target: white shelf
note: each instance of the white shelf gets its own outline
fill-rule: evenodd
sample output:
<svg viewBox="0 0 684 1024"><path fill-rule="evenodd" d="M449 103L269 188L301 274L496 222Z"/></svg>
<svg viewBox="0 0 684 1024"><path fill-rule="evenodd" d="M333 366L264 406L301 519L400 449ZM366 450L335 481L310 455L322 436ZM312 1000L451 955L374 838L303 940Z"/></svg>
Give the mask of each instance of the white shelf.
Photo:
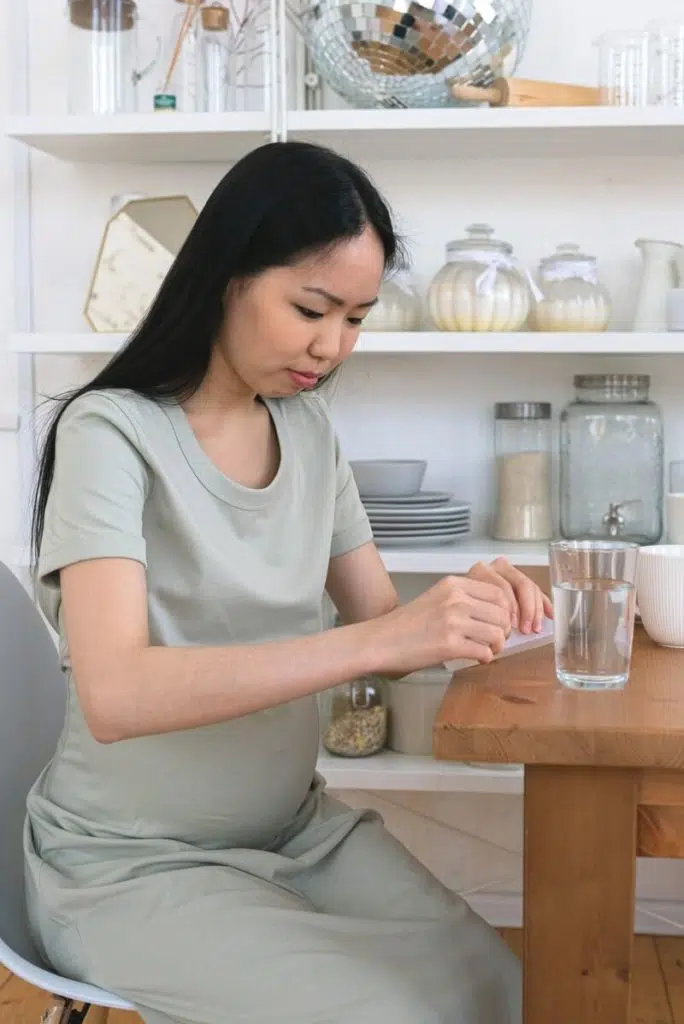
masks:
<svg viewBox="0 0 684 1024"><path fill-rule="evenodd" d="M24 354L82 355L99 353L110 354L116 352L126 339L126 335L111 333L83 332L41 333L15 333L10 335L8 341L9 351Z"/></svg>
<svg viewBox="0 0 684 1024"><path fill-rule="evenodd" d="M570 107L566 108L498 108L477 107L397 110L335 110L293 111L288 114L288 137L326 144L363 161L369 157L417 159L453 158L618 156L647 154L680 155L684 149L684 110L673 108Z"/></svg>
<svg viewBox="0 0 684 1024"><path fill-rule="evenodd" d="M317 768L326 779L331 790L413 791L467 793L521 794L523 790L523 768L476 768L463 764L437 761L428 756L419 757L385 751L367 758L350 759L321 754Z"/></svg>
<svg viewBox="0 0 684 1024"><path fill-rule="evenodd" d="M268 113L256 111L220 114L178 114L162 113L101 116L20 116L7 119L4 132L11 138L25 143L32 148L68 162L109 163L214 162L236 159L269 139L271 118Z"/></svg>
<svg viewBox="0 0 684 1024"><path fill-rule="evenodd" d="M548 566L548 545L544 543L507 543L486 539L469 539L460 542L429 548L379 548L379 553L389 573L425 574L446 575L467 572L472 565L479 561L489 562L503 555L513 564L521 566ZM30 564L28 550L19 546L14 546L0 555L16 568L26 568Z"/></svg>
<svg viewBox="0 0 684 1024"><path fill-rule="evenodd" d="M365 161L368 157L419 159L451 158L607 156L642 155L681 155L684 148L684 110L675 108L625 108L599 107L478 109L466 108L288 111L287 120L289 137L325 144ZM270 115L265 112L238 112L218 115L161 113L120 115L106 117L65 115L11 117L6 121L5 134L38 150L69 162L157 163L162 162L213 162L236 158L270 137Z"/></svg>
<svg viewBox="0 0 684 1024"><path fill-rule="evenodd" d="M642 333L620 332L586 333L545 333L525 332L505 333L409 332L366 332L360 337L355 354L493 354L501 353L626 355L631 354L684 354L684 333ZM125 334L78 332L15 334L10 336L9 347L12 352L40 354L70 354L113 353L124 343Z"/></svg>
<svg viewBox="0 0 684 1024"><path fill-rule="evenodd" d="M470 538L460 542L432 547L378 548L379 553L388 572L395 573L448 575L466 572L477 561L489 562L498 557L505 557L515 566L548 566L548 543L515 543L501 542L484 538L474 539Z"/></svg>
<svg viewBox="0 0 684 1024"><path fill-rule="evenodd" d="M355 352L370 354L437 354L442 353L501 354L505 353L626 355L631 354L684 354L684 332L656 332L650 333L624 332L548 332L479 332L426 332L366 332L360 338Z"/></svg>

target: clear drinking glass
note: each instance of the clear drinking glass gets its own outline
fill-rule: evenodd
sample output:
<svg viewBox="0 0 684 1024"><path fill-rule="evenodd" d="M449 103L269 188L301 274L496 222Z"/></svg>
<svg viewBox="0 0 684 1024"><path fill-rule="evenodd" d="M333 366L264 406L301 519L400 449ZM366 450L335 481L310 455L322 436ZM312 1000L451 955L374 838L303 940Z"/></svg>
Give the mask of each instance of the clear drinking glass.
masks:
<svg viewBox="0 0 684 1024"><path fill-rule="evenodd" d="M634 543L614 541L556 541L549 545L554 621L556 674L562 684L573 689L601 691L624 688L629 676L635 612L635 584L639 546Z"/></svg>

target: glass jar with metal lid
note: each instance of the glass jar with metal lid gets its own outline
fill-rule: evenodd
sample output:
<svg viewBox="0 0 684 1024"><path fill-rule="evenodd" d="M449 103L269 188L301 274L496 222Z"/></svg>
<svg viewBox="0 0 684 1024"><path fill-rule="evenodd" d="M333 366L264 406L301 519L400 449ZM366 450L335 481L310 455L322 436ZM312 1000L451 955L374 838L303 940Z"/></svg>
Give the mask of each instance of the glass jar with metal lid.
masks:
<svg viewBox="0 0 684 1024"><path fill-rule="evenodd" d="M561 534L568 539L614 538L644 544L657 543L662 533L663 484L663 427L660 409L649 397L650 376L642 374L591 374L574 376L575 398L563 410L560 421L560 474Z"/></svg>
<svg viewBox="0 0 684 1024"><path fill-rule="evenodd" d="M546 402L522 402L503 402L495 404L495 447L497 499L493 534L496 539L516 541L537 541L549 539L552 534L551 468L551 404Z"/></svg>
<svg viewBox="0 0 684 1024"><path fill-rule="evenodd" d="M386 746L388 737L388 713L385 680L374 676L363 676L319 694L319 709L322 731L322 744L327 751L338 756L354 758L368 756L379 753Z"/></svg>

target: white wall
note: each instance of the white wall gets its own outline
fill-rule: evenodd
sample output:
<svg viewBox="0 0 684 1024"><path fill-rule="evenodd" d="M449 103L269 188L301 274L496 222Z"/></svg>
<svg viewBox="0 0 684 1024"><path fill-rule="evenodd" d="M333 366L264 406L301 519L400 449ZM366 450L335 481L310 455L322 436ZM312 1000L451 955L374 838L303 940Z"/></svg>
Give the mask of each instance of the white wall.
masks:
<svg viewBox="0 0 684 1024"><path fill-rule="evenodd" d="M577 160L543 161L506 159L488 163L463 159L408 163L375 162L368 168L388 195L414 250L417 279L424 285L442 263L445 243L472 221L488 221L515 246L517 254L532 265L561 241L576 241L596 255L615 300L615 327L628 327L639 266L634 239L642 235L684 240L684 182L680 160L644 155L622 160L593 159L585 153ZM571 396L572 373L593 369L645 369L653 375L653 395L664 406L669 457L684 457L684 359L677 357L624 358L522 356L362 357L349 363L335 398L334 410L349 457L395 455L428 457L428 485L451 488L474 503L477 523L486 525L490 497L491 407L495 400L527 398L551 399L556 410ZM32 160L35 276L35 330L83 328L81 309L110 196L116 193L185 191L200 205L222 172L221 166L72 166L38 155ZM443 877L465 891L514 894L520 891L520 802L516 798L393 794L371 798L386 812L388 822ZM641 0L536 0L531 40L521 73L527 76L593 83L596 63L591 33L639 24L647 12ZM32 25L32 100L35 113L64 110L63 3L35 0L30 6ZM0 351L10 318L11 272L9 147L0 143ZM16 495L16 455L12 437L0 431L0 547L11 543L20 512ZM679 865L659 862L640 867L640 897L675 901L683 888L684 874ZM38 358L38 389L51 393L82 378L99 360ZM0 357L0 410L16 402L16 361ZM651 0L648 17L677 11L677 0ZM516 912L517 904L509 898L494 906L493 915ZM684 928L684 911L668 905L664 913ZM0 39L5 38L6 8L17 0L1 0ZM0 115L8 102L5 81L0 89ZM139 0L145 11L155 0Z"/></svg>
<svg viewBox="0 0 684 1024"><path fill-rule="evenodd" d="M10 157L10 144L0 135L0 424L11 417L17 407L17 389L16 360L6 353L6 336L11 323L12 271L11 244L12 179ZM17 454L15 433L0 429L0 549L12 535L16 525L17 509ZM3 51L0 57L0 124L4 118L8 108L10 71ZM6 0L0 0L0 42L5 43L5 8Z"/></svg>

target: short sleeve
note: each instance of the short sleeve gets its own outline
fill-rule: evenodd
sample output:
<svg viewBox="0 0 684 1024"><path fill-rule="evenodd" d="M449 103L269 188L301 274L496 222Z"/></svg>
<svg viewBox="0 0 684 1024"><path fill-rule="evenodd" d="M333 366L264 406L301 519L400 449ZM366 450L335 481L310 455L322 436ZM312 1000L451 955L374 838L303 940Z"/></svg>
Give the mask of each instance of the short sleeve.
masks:
<svg viewBox="0 0 684 1024"><path fill-rule="evenodd" d="M336 478L336 492L333 534L331 546L331 557L342 555L372 540L372 532L367 514L361 500L355 480L350 467L340 448L339 440L335 436Z"/></svg>
<svg viewBox="0 0 684 1024"><path fill-rule="evenodd" d="M38 567L39 580L50 585L51 575L67 565L89 559L108 557L130 558L146 565L146 547L142 529L143 511L148 486L146 465L140 453L134 424L112 399L100 393L89 393L75 400L62 415L57 429L54 473L47 504Z"/></svg>

